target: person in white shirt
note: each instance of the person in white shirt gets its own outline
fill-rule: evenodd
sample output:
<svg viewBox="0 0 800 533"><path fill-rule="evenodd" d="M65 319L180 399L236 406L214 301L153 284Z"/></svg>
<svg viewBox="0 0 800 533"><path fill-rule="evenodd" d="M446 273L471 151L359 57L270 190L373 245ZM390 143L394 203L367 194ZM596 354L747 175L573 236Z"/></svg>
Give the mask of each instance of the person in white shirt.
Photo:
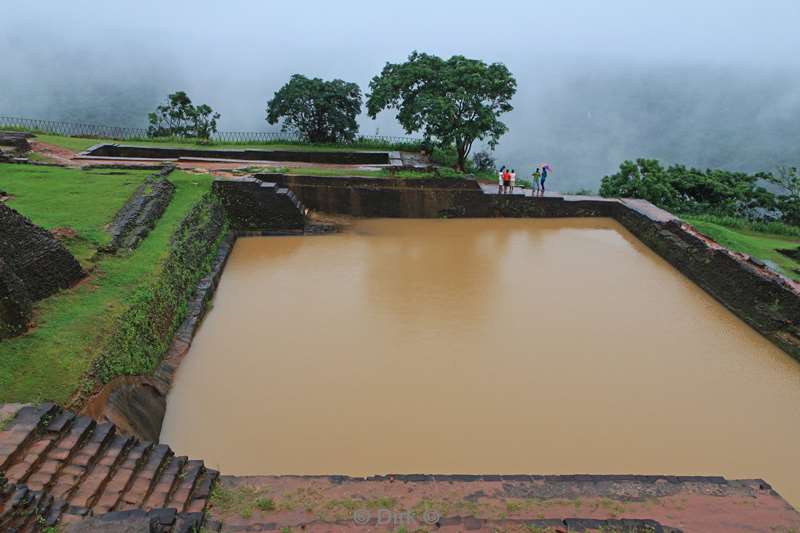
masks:
<svg viewBox="0 0 800 533"><path fill-rule="evenodd" d="M501 194L503 190L503 178L504 172L506 167L503 165L498 172L498 194Z"/></svg>
<svg viewBox="0 0 800 533"><path fill-rule="evenodd" d="M514 169L512 169L511 172L511 188L510 193L513 194L514 189L516 181L516 174Z"/></svg>

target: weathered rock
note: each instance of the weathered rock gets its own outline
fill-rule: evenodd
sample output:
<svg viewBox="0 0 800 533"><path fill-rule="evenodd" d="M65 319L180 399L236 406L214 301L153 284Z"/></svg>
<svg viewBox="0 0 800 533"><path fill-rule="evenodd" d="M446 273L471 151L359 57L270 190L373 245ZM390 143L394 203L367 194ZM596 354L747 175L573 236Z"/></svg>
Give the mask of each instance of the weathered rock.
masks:
<svg viewBox="0 0 800 533"><path fill-rule="evenodd" d="M22 282L32 300L38 300L51 295L59 290L70 287L85 275L79 263L65 247L46 230L34 224L30 220L6 205L0 203L0 257Z"/></svg>
<svg viewBox="0 0 800 533"><path fill-rule="evenodd" d="M4 261L0 258L0 339L17 335L24 331L31 319L32 311L32 301L23 283L19 278Z"/></svg>

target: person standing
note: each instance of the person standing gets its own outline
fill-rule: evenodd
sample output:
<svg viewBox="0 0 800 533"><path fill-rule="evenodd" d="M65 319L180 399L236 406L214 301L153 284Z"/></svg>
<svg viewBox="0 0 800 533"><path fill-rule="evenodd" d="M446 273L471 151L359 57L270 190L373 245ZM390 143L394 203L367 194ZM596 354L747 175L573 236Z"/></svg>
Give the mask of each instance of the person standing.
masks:
<svg viewBox="0 0 800 533"><path fill-rule="evenodd" d="M537 167L532 174L532 184L533 194L539 193L540 189L541 170Z"/></svg>
<svg viewBox="0 0 800 533"><path fill-rule="evenodd" d="M502 194L504 172L506 168L504 164L498 172L498 194Z"/></svg>
<svg viewBox="0 0 800 533"><path fill-rule="evenodd" d="M515 185L516 183L516 173L514 169L512 169L510 173L510 193L513 194Z"/></svg>
<svg viewBox="0 0 800 533"><path fill-rule="evenodd" d="M511 172L506 168L503 174L503 189L504 193L508 193L510 189L511 179Z"/></svg>
<svg viewBox="0 0 800 533"><path fill-rule="evenodd" d="M544 164L543 166L542 164L541 186L541 195L543 196L545 192L545 183L548 176L548 174L550 170L550 165L546 164Z"/></svg>

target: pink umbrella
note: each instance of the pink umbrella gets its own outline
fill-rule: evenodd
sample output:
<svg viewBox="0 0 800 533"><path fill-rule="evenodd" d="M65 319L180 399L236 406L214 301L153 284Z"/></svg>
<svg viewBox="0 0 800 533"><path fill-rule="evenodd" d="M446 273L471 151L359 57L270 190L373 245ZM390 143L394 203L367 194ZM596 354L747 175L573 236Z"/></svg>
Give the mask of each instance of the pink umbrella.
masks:
<svg viewBox="0 0 800 533"><path fill-rule="evenodd" d="M552 172L552 166L549 164L543 164L541 165L543 170L547 170L548 172Z"/></svg>

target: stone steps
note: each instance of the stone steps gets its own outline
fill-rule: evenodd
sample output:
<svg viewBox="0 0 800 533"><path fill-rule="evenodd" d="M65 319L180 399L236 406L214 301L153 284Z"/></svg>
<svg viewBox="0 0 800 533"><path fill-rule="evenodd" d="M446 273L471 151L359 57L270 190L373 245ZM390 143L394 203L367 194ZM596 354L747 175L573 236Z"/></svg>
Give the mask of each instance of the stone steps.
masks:
<svg viewBox="0 0 800 533"><path fill-rule="evenodd" d="M175 456L169 446L139 440L119 433L114 425L109 423L98 424L90 418L64 411L52 404L23 407L0 435L0 531L27 531L46 523L54 524L60 520L67 524L82 517L139 510L146 512L170 508L194 523L202 519L218 472L205 468L203 462Z"/></svg>

